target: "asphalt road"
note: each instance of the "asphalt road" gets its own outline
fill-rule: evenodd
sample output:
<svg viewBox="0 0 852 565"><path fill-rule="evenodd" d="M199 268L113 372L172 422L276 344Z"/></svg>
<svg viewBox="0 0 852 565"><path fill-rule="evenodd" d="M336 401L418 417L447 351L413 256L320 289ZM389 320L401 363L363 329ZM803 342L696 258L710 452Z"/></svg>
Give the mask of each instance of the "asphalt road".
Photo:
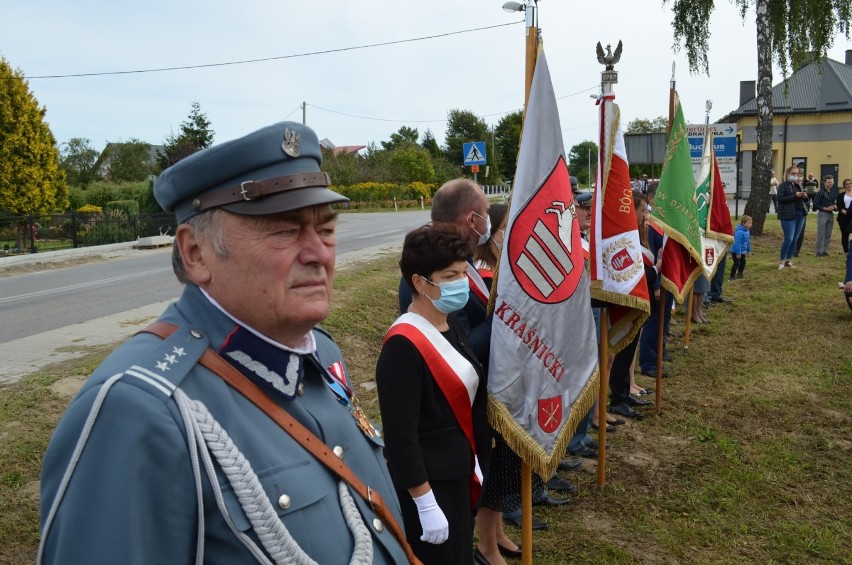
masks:
<svg viewBox="0 0 852 565"><path fill-rule="evenodd" d="M107 261L0 278L0 344L56 329L81 324L91 320L178 297L181 288L170 268L171 248L150 250L136 250L132 255ZM429 210L392 213L341 214L338 226L337 251L338 261L357 258L359 254L386 247L401 246L404 234L429 220Z"/></svg>

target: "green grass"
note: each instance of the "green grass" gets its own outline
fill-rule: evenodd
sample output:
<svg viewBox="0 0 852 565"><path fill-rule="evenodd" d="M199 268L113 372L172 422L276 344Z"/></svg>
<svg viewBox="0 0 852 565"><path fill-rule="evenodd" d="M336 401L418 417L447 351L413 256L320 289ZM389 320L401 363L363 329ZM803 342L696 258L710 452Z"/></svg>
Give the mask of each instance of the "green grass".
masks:
<svg viewBox="0 0 852 565"><path fill-rule="evenodd" d="M835 236L829 259L813 257L815 222L811 220L797 269L776 271L781 231L775 218L768 219L766 235L755 239L745 278L725 285L725 294L735 302L709 309L711 323L692 329L687 356L679 343L669 344L675 360L668 365L673 377L664 381L662 415L627 424L608 436L607 485L600 490L596 484L596 462L585 461L580 471L563 475L580 486L572 504L564 507L534 509L551 527L533 535L535 564L592 563L620 564L641 563L852 563L852 505L849 501L852 481L852 355L849 348L852 316L835 284L843 278L844 262ZM0 563L31 563L37 543L37 485L40 459L51 431L70 397L54 392L58 380L88 374L106 352L100 348L83 359L48 368L0 391ZM339 341L363 405L372 417L379 418L372 380L383 334L396 315L397 257L387 257L337 272L332 314L323 324ZM684 330L682 314L677 314L675 330ZM519 541L520 532L510 528L509 534ZM652 385L646 377L639 377L641 385Z"/></svg>

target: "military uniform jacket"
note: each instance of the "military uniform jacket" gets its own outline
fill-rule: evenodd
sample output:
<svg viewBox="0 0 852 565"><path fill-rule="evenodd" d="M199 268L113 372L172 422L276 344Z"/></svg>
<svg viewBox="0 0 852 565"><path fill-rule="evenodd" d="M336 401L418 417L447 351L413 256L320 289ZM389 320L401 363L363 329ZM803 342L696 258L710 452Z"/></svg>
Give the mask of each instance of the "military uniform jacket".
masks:
<svg viewBox="0 0 852 565"><path fill-rule="evenodd" d="M148 334L137 335L111 354L93 374L70 405L53 436L43 461L41 491L42 560L46 563L179 564L196 562L230 564L279 561L264 543L283 544L285 553L292 548L286 536L314 561L321 564L350 563L356 538L371 551L374 563L405 563L405 555L393 536L362 498L347 487L360 519L359 538L345 522L338 479L268 417L218 377L195 363L208 345L256 383L281 406L333 449L365 484L380 493L400 524L399 506L383 457L380 437L370 438L360 430L344 401L334 394L326 368L343 375L340 351L328 336L316 330L317 356L291 354L258 338L214 307L195 285L187 285L179 301L169 307L160 320L177 325L179 330L165 341ZM208 436L223 431L242 456L219 457L215 443L208 442ZM266 509L266 518L284 525L287 535L273 535L257 526L257 507ZM242 481L259 483L259 504L245 504ZM187 415L201 403L213 420L202 425ZM203 445L215 454L205 457Z"/></svg>

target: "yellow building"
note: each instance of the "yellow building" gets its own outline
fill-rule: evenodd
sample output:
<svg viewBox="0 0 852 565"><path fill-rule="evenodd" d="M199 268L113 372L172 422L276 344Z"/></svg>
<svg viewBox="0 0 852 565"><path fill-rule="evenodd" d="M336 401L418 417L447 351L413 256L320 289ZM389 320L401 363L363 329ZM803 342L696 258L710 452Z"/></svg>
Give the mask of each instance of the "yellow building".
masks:
<svg viewBox="0 0 852 565"><path fill-rule="evenodd" d="M773 120L773 150L772 161L779 183L783 178L784 169L794 164L820 179L829 174L837 179L852 178L852 50L846 50L845 64L828 58L821 59L822 70L815 61L797 70L787 80L788 90L785 95L785 82L775 85L772 90ZM756 130L757 112L754 81L743 81L740 90L740 107L718 121L723 123L736 122L741 139L740 152L742 197L747 198L752 185L753 158L757 148Z"/></svg>

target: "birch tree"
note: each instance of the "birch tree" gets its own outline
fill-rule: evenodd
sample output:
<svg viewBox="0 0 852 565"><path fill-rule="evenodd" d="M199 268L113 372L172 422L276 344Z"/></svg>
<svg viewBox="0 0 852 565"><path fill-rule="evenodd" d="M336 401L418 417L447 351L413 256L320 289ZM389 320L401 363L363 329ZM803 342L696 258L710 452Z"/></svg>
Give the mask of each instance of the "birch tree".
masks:
<svg viewBox="0 0 852 565"><path fill-rule="evenodd" d="M849 40L852 21L852 2L848 0L730 0L735 2L743 19L754 9L757 34L757 147L751 193L744 212L754 219L752 234L762 235L766 213L769 208L769 185L771 170L773 116L772 99L773 63L777 64L786 80L790 69L806 62L810 52L815 52L820 58L825 57L836 36L841 33ZM684 45L691 73L709 73L708 55L710 31L709 26L715 0L662 0L672 5L675 50Z"/></svg>

